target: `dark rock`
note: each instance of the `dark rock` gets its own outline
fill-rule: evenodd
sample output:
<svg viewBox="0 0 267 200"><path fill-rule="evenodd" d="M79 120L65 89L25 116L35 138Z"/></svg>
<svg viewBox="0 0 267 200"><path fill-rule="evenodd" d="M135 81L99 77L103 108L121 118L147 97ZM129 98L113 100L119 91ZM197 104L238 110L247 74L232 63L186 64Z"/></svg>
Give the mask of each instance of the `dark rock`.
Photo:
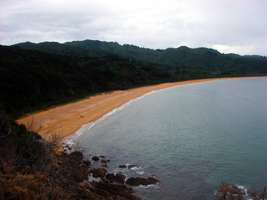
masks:
<svg viewBox="0 0 267 200"><path fill-rule="evenodd" d="M86 166L89 167L90 167L91 163L89 160L85 160L83 161Z"/></svg>
<svg viewBox="0 0 267 200"><path fill-rule="evenodd" d="M126 184L127 184L131 186L136 186L145 185L143 186L151 185L155 184L159 182L159 180L153 177L147 177L149 178L141 177L132 177L126 180Z"/></svg>
<svg viewBox="0 0 267 200"><path fill-rule="evenodd" d="M108 171L104 168L96 168L89 171L93 174L93 177L98 178L98 177L103 178L104 178L107 172Z"/></svg>
<svg viewBox="0 0 267 200"><path fill-rule="evenodd" d="M125 165L119 165L119 168L123 169L128 167Z"/></svg>
<svg viewBox="0 0 267 200"><path fill-rule="evenodd" d="M106 175L106 179L107 179L111 182L122 184L124 184L124 183L126 176L120 173L116 173L118 174L108 174Z"/></svg>
<svg viewBox="0 0 267 200"><path fill-rule="evenodd" d="M69 154L70 159L77 161L79 161L83 160L83 156L81 152L75 151Z"/></svg>
<svg viewBox="0 0 267 200"><path fill-rule="evenodd" d="M133 194L133 190L125 185L119 184L110 183L106 182L100 182L95 184L95 189L96 193L101 194L101 196L105 197L105 199L113 199L109 197L114 197L114 199L118 200L142 200L134 195Z"/></svg>
<svg viewBox="0 0 267 200"><path fill-rule="evenodd" d="M80 181L79 185L81 189L85 189L85 190L90 188L91 187L92 187L90 183L87 181L85 180L81 182Z"/></svg>
<svg viewBox="0 0 267 200"><path fill-rule="evenodd" d="M94 161L99 161L99 157L97 156L93 156L92 159Z"/></svg>

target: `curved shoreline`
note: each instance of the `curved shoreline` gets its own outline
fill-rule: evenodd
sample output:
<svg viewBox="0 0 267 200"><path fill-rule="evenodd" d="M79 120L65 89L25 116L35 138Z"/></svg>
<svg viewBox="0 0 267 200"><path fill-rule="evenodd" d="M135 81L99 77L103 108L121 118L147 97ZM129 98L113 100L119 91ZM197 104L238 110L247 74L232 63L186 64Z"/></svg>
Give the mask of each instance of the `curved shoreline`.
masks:
<svg viewBox="0 0 267 200"><path fill-rule="evenodd" d="M184 85L200 83L214 81L218 80L239 79L243 79L260 78L258 77L231 77L229 78L215 78L191 80L165 83L147 86L125 90L118 90L110 92L100 94L93 96L88 97L76 102L63 105L52 108L23 117L17 120L17 123L26 125L30 129L38 132L44 138L48 140L52 138L56 137L61 140L79 135L78 131L83 127L102 119L106 117L116 110L119 109L127 104L132 101L138 100L139 98L152 92L173 87L176 87Z"/></svg>

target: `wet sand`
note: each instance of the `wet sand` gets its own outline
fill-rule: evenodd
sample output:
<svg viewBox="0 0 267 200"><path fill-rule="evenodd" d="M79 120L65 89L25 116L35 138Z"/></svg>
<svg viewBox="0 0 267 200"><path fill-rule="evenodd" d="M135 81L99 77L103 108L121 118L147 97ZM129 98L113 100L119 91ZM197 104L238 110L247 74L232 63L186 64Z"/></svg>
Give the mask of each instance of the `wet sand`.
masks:
<svg viewBox="0 0 267 200"><path fill-rule="evenodd" d="M110 92L98 94L94 96L91 96L75 102L62 105L42 111L28 115L17 120L18 124L25 124L27 128L37 132L44 138L48 140L52 138L56 138L61 140L68 136L73 134L83 125L88 123L93 122L100 118L107 113L131 100L141 96L149 92L156 90L178 86L188 84L192 84L205 82L217 80L222 78L210 78L210 79L191 80L159 84L147 86L126 90L118 90ZM232 78L223 78L224 79L234 79Z"/></svg>

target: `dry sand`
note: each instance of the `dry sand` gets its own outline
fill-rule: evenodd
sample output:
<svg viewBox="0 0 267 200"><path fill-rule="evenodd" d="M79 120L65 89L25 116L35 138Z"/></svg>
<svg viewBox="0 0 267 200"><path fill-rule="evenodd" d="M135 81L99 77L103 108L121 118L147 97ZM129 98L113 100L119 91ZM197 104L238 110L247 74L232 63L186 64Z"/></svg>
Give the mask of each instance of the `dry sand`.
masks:
<svg viewBox="0 0 267 200"><path fill-rule="evenodd" d="M27 128L28 128L37 132L46 139L50 139L56 135L57 138L62 139L74 133L83 125L95 121L107 113L131 100L141 96L147 93L155 90L167 88L181 85L197 83L218 80L218 78L210 79L193 80L159 84L131 89L127 90L120 90L99 94L83 99L79 101L59 106L23 117L16 121L20 124L25 124Z"/></svg>

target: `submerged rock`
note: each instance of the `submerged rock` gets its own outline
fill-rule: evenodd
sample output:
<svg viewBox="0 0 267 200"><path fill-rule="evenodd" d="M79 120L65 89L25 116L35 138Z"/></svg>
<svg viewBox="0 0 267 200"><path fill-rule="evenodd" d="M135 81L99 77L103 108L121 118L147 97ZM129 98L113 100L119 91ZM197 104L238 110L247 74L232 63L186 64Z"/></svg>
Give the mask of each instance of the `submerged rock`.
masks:
<svg viewBox="0 0 267 200"><path fill-rule="evenodd" d="M106 180L107 178L110 182L114 183L113 182L115 183L124 184L126 177L126 176L120 173L116 173L118 174L107 174L106 176Z"/></svg>
<svg viewBox="0 0 267 200"><path fill-rule="evenodd" d="M100 160L98 156L93 156L92 159L94 161L99 161Z"/></svg>
<svg viewBox="0 0 267 200"><path fill-rule="evenodd" d="M147 177L149 178L141 177L131 177L132 178L128 178L126 181L126 185L127 184L131 186L139 186L143 185L144 186L151 185L155 184L159 182L159 180L154 177Z"/></svg>
<svg viewBox="0 0 267 200"><path fill-rule="evenodd" d="M119 165L119 168L123 169L128 167L125 165Z"/></svg>

